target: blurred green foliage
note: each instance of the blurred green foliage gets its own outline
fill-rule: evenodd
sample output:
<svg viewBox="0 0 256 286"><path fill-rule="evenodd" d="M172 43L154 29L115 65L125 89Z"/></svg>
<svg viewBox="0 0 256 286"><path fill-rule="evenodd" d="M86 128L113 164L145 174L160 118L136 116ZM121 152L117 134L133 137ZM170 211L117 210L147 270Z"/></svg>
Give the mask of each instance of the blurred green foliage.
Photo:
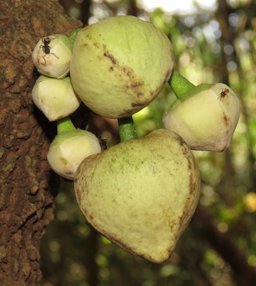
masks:
<svg viewBox="0 0 256 286"><path fill-rule="evenodd" d="M243 0L218 1L219 9L205 11L199 8L190 15L178 15L167 13L161 8L149 13L134 1L109 1L97 0L90 2L90 14L89 23L117 14L133 14L150 21L167 35L172 42L176 58L176 68L185 76L194 83L226 81L240 96L243 111L230 148L223 153L201 152L194 152L197 157L202 179L202 188L200 204L207 212L211 221L216 228L216 236L228 238L234 245L234 250L240 252L245 260L244 268L249 267L251 271L255 271L256 263L256 230L255 223L256 201L256 175L255 171L256 141L256 75L254 71L256 67L256 16L251 12L256 10L255 1ZM221 249L210 235L203 235L204 226L200 214L195 216L178 243L176 250L168 261L158 266L130 254L116 246L89 227L77 206L71 183L61 181L56 199L55 219L47 229L41 246L43 286L88 286L161 286L210 285L214 286L255 285L245 281L242 285L238 277L244 274L235 268L234 264L239 263L225 256L225 249ZM175 97L169 87L165 86L158 98L147 107L134 116L139 136L143 136L152 130L162 127L161 117L174 101ZM70 15L79 17L80 13L71 13L77 5L82 9L82 1L62 1Z"/></svg>

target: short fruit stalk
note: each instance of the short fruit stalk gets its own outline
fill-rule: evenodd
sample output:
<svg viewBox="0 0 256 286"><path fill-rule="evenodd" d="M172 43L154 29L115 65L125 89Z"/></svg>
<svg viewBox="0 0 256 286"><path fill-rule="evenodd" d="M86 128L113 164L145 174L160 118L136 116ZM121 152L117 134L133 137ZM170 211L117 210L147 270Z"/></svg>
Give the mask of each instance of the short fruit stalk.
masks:
<svg viewBox="0 0 256 286"><path fill-rule="evenodd" d="M54 121L65 117L73 113L80 105L80 101L76 95L72 87L71 82L69 76L62 79L57 79L51 78L44 76L40 76L37 80L32 90L32 97L33 101L38 108L42 111L49 121Z"/></svg>
<svg viewBox="0 0 256 286"><path fill-rule="evenodd" d="M81 28L76 28L78 29L73 30L70 36L69 35L69 40L73 50L73 46L79 32L80 32Z"/></svg>
<svg viewBox="0 0 256 286"><path fill-rule="evenodd" d="M47 36L40 39L33 50L32 57L33 62L39 72L44 75L55 78L62 78L66 76L69 72L71 55L72 55L72 39L70 40L67 36L59 34L55 34L53 35Z"/></svg>
<svg viewBox="0 0 256 286"><path fill-rule="evenodd" d="M163 120L165 128L173 131L180 135L191 148L196 150L213 151L223 151L229 146L234 131L238 122L240 113L240 102L237 96L232 89L223 83L209 84L202 84L195 86L177 72L175 71L172 75L169 82L179 101L164 115Z"/></svg>
<svg viewBox="0 0 256 286"><path fill-rule="evenodd" d="M132 116L124 118L118 120L119 130L120 141L122 142L137 138L137 133L136 128L134 124Z"/></svg>
<svg viewBox="0 0 256 286"><path fill-rule="evenodd" d="M73 180L75 174L79 166L84 159L91 155L101 152L101 149L99 141L95 135L91 132L79 129L76 129L70 119L66 118L61 120L57 122L57 129L58 133L51 144L48 152L47 157L49 163L52 169L58 174L63 177L67 179Z"/></svg>

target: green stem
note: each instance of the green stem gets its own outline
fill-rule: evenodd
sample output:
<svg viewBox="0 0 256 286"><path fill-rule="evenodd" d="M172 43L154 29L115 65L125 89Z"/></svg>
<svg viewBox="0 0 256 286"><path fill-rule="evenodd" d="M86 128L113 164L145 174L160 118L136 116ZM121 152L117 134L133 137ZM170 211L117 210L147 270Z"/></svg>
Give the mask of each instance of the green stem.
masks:
<svg viewBox="0 0 256 286"><path fill-rule="evenodd" d="M69 131L73 131L76 130L76 129L69 117L67 117L62 119L61 119L57 121L57 134L59 134L63 132Z"/></svg>
<svg viewBox="0 0 256 286"><path fill-rule="evenodd" d="M171 87L178 99L182 100L186 98L188 96L186 96L191 90L191 89L195 87L193 84L180 74L176 71L174 70L169 81L169 83Z"/></svg>
<svg viewBox="0 0 256 286"><path fill-rule="evenodd" d="M129 117L118 119L119 129L120 138L121 142L126 141L137 138L137 134L135 126L133 120L132 116Z"/></svg>
<svg viewBox="0 0 256 286"><path fill-rule="evenodd" d="M79 31L82 29L80 28L76 28L78 29L73 30L70 36L69 37L70 42L73 48L73 46Z"/></svg>

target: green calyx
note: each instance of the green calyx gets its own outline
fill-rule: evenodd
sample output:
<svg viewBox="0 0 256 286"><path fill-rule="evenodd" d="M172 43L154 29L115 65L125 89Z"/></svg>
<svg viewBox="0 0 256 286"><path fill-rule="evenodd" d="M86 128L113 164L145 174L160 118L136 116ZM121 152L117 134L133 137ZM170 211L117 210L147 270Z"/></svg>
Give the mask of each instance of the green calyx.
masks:
<svg viewBox="0 0 256 286"><path fill-rule="evenodd" d="M56 34L58 35L54 35L55 39L57 39L63 42L63 44L64 44L70 49L72 49L73 44L71 38L70 38L63 34Z"/></svg>
<svg viewBox="0 0 256 286"><path fill-rule="evenodd" d="M68 117L57 122L57 129L58 133L53 140L50 145L47 155L47 159L51 168L54 172L67 179L73 180L74 176L82 161L87 157L97 153L101 152L101 147L98 138L92 133L88 131L76 128Z"/></svg>
<svg viewBox="0 0 256 286"><path fill-rule="evenodd" d="M74 44L74 43L78 34L81 29L82 28L78 28L74 30L73 30L70 36L69 35L69 39L72 49Z"/></svg>
<svg viewBox="0 0 256 286"><path fill-rule="evenodd" d="M198 93L211 87L211 84L201 84L197 86L196 86L193 84L183 76L180 74L175 70L174 70L170 78L169 83L172 89L179 100L183 101L188 98Z"/></svg>
<svg viewBox="0 0 256 286"><path fill-rule="evenodd" d="M120 140L122 142L137 138L137 134L136 129L134 124L133 119L132 117L125 117L127 118L118 119L119 128Z"/></svg>
<svg viewBox="0 0 256 286"><path fill-rule="evenodd" d="M190 90L186 93L184 99L188 98L197 94L205 90L209 89L212 85L213 84L208 84L205 83L201 84L197 85L199 86L195 86ZM181 100L183 100L182 98Z"/></svg>
<svg viewBox="0 0 256 286"><path fill-rule="evenodd" d="M61 119L57 121L57 133L60 134L64 132L66 132L75 131L76 129L71 120L67 117L62 119Z"/></svg>

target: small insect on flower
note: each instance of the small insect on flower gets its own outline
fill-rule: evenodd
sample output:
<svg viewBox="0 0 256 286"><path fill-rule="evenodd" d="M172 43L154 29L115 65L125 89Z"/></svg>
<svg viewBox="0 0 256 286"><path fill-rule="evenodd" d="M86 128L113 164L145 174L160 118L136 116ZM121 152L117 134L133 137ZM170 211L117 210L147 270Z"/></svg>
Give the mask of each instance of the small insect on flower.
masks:
<svg viewBox="0 0 256 286"><path fill-rule="evenodd" d="M50 49L51 50L50 44L51 40L48 36L42 39L43 45L40 45L40 47L44 53L45 53L44 58L45 63L43 64L46 64L46 58L45 60L46 55L50 54L54 55L58 60L59 58L55 53L51 53Z"/></svg>
<svg viewBox="0 0 256 286"><path fill-rule="evenodd" d="M227 88L223 89L222 90L219 95L220 95L220 98L224 98L229 92L229 89Z"/></svg>
<svg viewBox="0 0 256 286"><path fill-rule="evenodd" d="M67 36L59 34L53 34L55 35L46 36L40 39L37 43L32 53L32 59L34 64L39 72L40 73L46 76L56 78L62 78L66 76L69 71L70 61L72 53L71 44L69 39Z"/></svg>
<svg viewBox="0 0 256 286"><path fill-rule="evenodd" d="M43 37L42 43L43 41L43 45L41 45L41 47L45 54L49 54L50 52L50 48L49 43L50 45L51 39L49 37L45 37L44 39Z"/></svg>

